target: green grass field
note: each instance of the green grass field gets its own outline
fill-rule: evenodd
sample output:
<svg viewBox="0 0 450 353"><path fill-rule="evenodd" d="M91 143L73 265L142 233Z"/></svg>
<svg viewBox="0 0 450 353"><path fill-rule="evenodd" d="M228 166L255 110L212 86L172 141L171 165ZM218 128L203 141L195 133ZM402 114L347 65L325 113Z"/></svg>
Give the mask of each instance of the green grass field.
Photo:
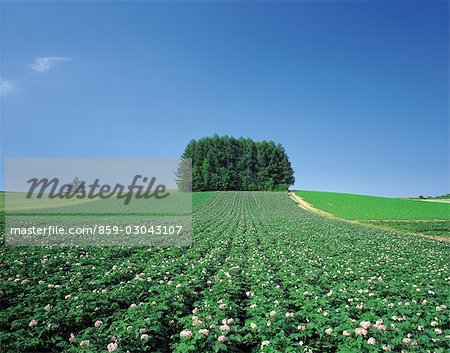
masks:
<svg viewBox="0 0 450 353"><path fill-rule="evenodd" d="M450 203L429 202L417 200L400 199L350 194L327 192L303 191L294 192L316 208L334 215L334 216L345 219L362 221L366 223L398 230L422 234L437 236L450 236Z"/></svg>
<svg viewBox="0 0 450 353"><path fill-rule="evenodd" d="M434 202L426 202L418 200L411 200L371 196L328 192L302 191L296 191L295 193L311 204L314 207L332 214L340 218L355 220L448 220L450 215L450 204Z"/></svg>

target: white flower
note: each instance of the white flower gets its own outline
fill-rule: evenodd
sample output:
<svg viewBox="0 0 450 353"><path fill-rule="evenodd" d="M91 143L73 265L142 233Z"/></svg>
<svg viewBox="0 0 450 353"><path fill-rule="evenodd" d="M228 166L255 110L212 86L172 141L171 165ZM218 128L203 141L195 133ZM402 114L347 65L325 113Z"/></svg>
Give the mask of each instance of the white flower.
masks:
<svg viewBox="0 0 450 353"><path fill-rule="evenodd" d="M112 342L107 345L108 352L112 352L114 351L118 348L118 344L114 342Z"/></svg>
<svg viewBox="0 0 450 353"><path fill-rule="evenodd" d="M261 349L265 348L264 347L269 345L270 343L270 341L266 340L264 341L262 341L261 345Z"/></svg>
<svg viewBox="0 0 450 353"><path fill-rule="evenodd" d="M197 317L194 317L193 324L193 326L197 326L201 324L202 324L202 322L200 319L199 321Z"/></svg>
<svg viewBox="0 0 450 353"><path fill-rule="evenodd" d="M368 329L371 325L370 321L361 321L360 325L365 329Z"/></svg>
<svg viewBox="0 0 450 353"><path fill-rule="evenodd" d="M371 345L375 345L376 342L375 338L371 337L367 340L367 343Z"/></svg>
<svg viewBox="0 0 450 353"><path fill-rule="evenodd" d="M355 332L356 335L361 335L366 336L367 334L367 330L363 329L365 328L359 327L357 328L356 328L354 332Z"/></svg>
<svg viewBox="0 0 450 353"><path fill-rule="evenodd" d="M180 336L183 337L192 337L193 335L192 331L188 330L183 330L182 332L181 330Z"/></svg>
<svg viewBox="0 0 450 353"><path fill-rule="evenodd" d="M227 341L227 340L226 336L222 335L220 336L219 336L217 340L218 340L218 341L223 343Z"/></svg>
<svg viewBox="0 0 450 353"><path fill-rule="evenodd" d="M230 331L230 327L229 326L225 324L226 325L222 325L219 327L221 331Z"/></svg>

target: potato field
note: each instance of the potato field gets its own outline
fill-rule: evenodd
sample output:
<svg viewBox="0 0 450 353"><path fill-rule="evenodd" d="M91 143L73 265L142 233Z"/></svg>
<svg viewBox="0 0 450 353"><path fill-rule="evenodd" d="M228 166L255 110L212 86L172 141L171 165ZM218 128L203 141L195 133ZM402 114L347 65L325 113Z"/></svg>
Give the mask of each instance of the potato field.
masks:
<svg viewBox="0 0 450 353"><path fill-rule="evenodd" d="M300 209L286 192L212 192L194 194L194 245L186 247L1 247L0 326L0 352L180 352L341 352L450 352L450 243L406 234L388 232L325 218Z"/></svg>

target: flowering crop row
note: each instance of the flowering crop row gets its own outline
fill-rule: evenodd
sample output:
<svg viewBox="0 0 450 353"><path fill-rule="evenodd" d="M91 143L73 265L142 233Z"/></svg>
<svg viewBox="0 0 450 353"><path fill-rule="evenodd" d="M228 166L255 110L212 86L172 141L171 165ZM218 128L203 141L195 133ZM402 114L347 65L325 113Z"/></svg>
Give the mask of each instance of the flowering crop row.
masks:
<svg viewBox="0 0 450 353"><path fill-rule="evenodd" d="M450 248L448 243L408 235L396 234L323 218L299 209L285 193L261 192L223 192L204 199L194 214L194 245L188 248L1 248L0 345L5 351L36 352L221 352L430 352L443 353L450 350L450 314L449 310Z"/></svg>

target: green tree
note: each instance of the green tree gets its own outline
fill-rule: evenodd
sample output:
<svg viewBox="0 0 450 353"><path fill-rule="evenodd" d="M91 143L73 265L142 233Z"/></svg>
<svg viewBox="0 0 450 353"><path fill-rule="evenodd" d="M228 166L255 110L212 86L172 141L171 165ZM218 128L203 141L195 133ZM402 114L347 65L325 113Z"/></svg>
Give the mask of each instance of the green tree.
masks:
<svg viewBox="0 0 450 353"><path fill-rule="evenodd" d="M205 137L198 140L191 140L182 155L182 161L192 161L190 169L181 162L177 172L177 182L181 190L186 190L188 185L192 185L192 191L227 190L287 190L294 182L294 173L288 157L282 145L271 141L256 142L248 138L242 138L237 139L227 136L215 135L211 137Z"/></svg>

